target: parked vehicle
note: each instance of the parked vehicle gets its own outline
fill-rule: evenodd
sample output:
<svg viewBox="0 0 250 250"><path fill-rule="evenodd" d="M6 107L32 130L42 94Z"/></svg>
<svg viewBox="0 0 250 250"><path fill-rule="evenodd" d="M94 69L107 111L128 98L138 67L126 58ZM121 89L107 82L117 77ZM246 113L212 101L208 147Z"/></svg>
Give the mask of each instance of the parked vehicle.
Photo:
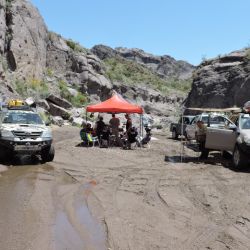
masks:
<svg viewBox="0 0 250 250"><path fill-rule="evenodd" d="M196 125L197 121L203 121L204 123L207 127L216 128L223 128L227 126L232 123L225 115L216 113L201 113L203 114L196 115L194 119L191 122L191 123L186 126L185 130L185 134L188 140L194 140L195 138L195 133L197 128Z"/></svg>
<svg viewBox="0 0 250 250"><path fill-rule="evenodd" d="M207 131L205 147L211 150L219 150L229 152L232 154L233 163L236 168L239 168L244 166L249 162L250 158L250 113L240 113L232 117L233 122L234 121L235 125L230 125L227 127L222 129L220 128L209 128Z"/></svg>
<svg viewBox="0 0 250 250"><path fill-rule="evenodd" d="M184 115L186 116L181 116L178 122L179 123L171 123L170 126L170 132L172 132L172 137L173 139L177 139L179 136L180 135L185 135L185 130L187 125L191 123L191 122L195 116L188 116Z"/></svg>
<svg viewBox="0 0 250 250"><path fill-rule="evenodd" d="M15 154L30 155L41 155L42 160L45 162L53 161L54 156L55 152L52 143L52 134L51 130L42 120L37 112L33 110L28 106L23 105L23 103L19 102L14 102L19 105L14 105L12 101L8 107L4 108L0 111L0 159L3 160L7 157L11 157Z"/></svg>

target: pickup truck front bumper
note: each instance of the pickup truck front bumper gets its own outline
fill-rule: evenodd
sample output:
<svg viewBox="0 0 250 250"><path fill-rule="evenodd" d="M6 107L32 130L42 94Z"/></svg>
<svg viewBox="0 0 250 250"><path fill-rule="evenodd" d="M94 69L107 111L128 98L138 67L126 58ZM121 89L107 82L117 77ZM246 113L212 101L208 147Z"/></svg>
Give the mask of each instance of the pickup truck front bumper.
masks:
<svg viewBox="0 0 250 250"><path fill-rule="evenodd" d="M28 153L33 153L40 152L42 149L47 147L51 145L52 144L52 140L6 140L2 138L0 140L0 146L15 153L20 154Z"/></svg>

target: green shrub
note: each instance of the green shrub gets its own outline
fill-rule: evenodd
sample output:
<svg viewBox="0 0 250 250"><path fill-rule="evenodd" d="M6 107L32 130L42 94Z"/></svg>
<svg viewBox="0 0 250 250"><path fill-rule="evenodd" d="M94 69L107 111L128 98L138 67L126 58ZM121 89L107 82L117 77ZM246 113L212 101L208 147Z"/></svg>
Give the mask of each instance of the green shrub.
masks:
<svg viewBox="0 0 250 250"><path fill-rule="evenodd" d="M47 73L46 71L47 76L52 77L53 77L54 73L54 72L51 68L47 68Z"/></svg>
<svg viewBox="0 0 250 250"><path fill-rule="evenodd" d="M147 84L165 94L175 90L187 93L191 88L191 80L166 79L161 78L161 77L154 73L149 69L137 63L121 58L110 58L104 60L106 71L106 76L112 81L116 81L124 83L130 85L134 85L142 83Z"/></svg>
<svg viewBox="0 0 250 250"><path fill-rule="evenodd" d="M72 96L67 87L67 85L64 81L60 80L59 83L60 95L67 100L72 103L73 106L77 107L81 107L88 102L88 99L86 95L78 91L77 95L76 96Z"/></svg>
<svg viewBox="0 0 250 250"><path fill-rule="evenodd" d="M78 43L73 41L74 40L69 39L65 41L67 42L66 43L73 51L78 52L82 52L86 54L88 51L87 49L82 46Z"/></svg>
<svg viewBox="0 0 250 250"><path fill-rule="evenodd" d="M77 107L81 107L88 102L88 100L87 96L79 92L78 93L76 96L72 96L70 102L71 102L73 106Z"/></svg>
<svg viewBox="0 0 250 250"><path fill-rule="evenodd" d="M37 100L42 98L43 99L49 96L49 90L48 85L47 83L43 81L38 79L32 78L33 79L29 79L26 83L26 81L20 80L17 79L15 82L15 87L14 87L18 94L22 96L24 98L28 98L26 97L32 96Z"/></svg>

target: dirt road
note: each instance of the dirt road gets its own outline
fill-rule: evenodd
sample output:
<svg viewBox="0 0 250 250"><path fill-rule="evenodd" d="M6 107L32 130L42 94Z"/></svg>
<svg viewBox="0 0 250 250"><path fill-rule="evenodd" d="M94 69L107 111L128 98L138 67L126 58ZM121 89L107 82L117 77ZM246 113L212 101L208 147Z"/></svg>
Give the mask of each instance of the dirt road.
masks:
<svg viewBox="0 0 250 250"><path fill-rule="evenodd" d="M105 249L120 250L191 249L250 249L250 170L236 172L230 167L230 163L226 161L221 164L221 157L217 154L210 155L209 160L204 163L198 162L194 153L186 149L182 164L179 157L181 149L180 142L169 139L161 134L156 136L159 140L152 141L150 148L132 150L89 148L78 147L78 128L64 127L54 131L56 152L56 156L54 162L47 164L41 164L38 159L15 159L5 172L0 173L0 250L52 250ZM2 166L0 170L7 167Z"/></svg>

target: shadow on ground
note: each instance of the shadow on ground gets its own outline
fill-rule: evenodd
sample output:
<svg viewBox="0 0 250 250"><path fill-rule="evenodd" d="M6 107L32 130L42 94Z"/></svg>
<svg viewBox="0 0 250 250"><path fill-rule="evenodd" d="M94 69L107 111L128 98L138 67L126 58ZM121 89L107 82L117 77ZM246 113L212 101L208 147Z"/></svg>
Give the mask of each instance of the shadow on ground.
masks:
<svg viewBox="0 0 250 250"><path fill-rule="evenodd" d="M39 165L43 163L40 158L41 157L35 156L15 156L10 159L7 159L4 161L0 163L3 164L7 166L14 166L31 165Z"/></svg>
<svg viewBox="0 0 250 250"><path fill-rule="evenodd" d="M223 157L222 157L221 153L210 153L208 158L206 159L199 159L199 157L183 156L165 156L165 162L178 163L189 163L191 162L196 164L200 164L213 165L220 166L220 165L225 168L227 168L235 172L237 172L250 173L250 164L248 167L237 169L233 166L231 159L232 158L227 157L226 159Z"/></svg>

